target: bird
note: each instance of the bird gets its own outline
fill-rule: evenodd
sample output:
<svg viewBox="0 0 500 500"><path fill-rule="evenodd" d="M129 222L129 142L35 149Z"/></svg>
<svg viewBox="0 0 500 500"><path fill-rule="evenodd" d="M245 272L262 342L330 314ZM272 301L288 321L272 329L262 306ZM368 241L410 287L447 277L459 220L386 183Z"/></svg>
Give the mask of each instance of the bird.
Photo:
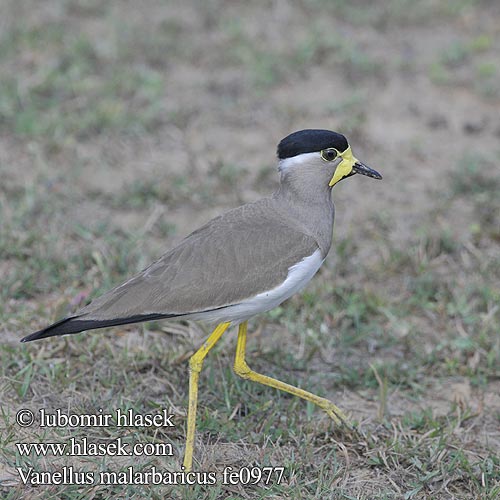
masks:
<svg viewBox="0 0 500 500"><path fill-rule="evenodd" d="M313 403L325 411L336 424L347 423L347 416L329 400L281 381L253 371L246 362L247 325L249 318L274 308L306 286L324 262L332 243L335 210L331 194L332 188L345 178L358 174L380 180L382 175L355 158L346 137L340 133L322 129L306 129L294 132L282 139L277 146L279 185L271 195L232 209L216 217L184 238L181 242L139 273L93 300L75 313L21 339L26 342L102 328L146 321L174 319L197 320L216 327L189 360L189 384L186 434L183 465L185 472L192 469L195 437L199 379L205 357L231 325L238 326L234 371L240 377L287 392Z"/></svg>

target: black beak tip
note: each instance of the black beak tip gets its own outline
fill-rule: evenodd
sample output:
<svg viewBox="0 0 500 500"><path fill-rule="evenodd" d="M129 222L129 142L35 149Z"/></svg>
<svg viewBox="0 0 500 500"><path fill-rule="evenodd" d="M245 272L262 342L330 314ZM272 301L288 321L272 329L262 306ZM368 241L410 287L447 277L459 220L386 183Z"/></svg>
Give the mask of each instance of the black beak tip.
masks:
<svg viewBox="0 0 500 500"><path fill-rule="evenodd" d="M370 177L374 179L380 180L382 179L382 175L380 173L373 169L360 162L356 162L353 168L353 172Z"/></svg>

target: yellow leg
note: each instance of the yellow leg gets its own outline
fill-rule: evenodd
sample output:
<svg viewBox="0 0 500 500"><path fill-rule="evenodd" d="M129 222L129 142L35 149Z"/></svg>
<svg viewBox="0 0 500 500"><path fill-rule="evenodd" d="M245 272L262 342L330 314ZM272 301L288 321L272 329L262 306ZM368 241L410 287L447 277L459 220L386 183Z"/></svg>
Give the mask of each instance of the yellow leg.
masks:
<svg viewBox="0 0 500 500"><path fill-rule="evenodd" d="M245 321L239 325L238 337L234 367L235 373L245 379L249 379L256 382L287 392L313 403L321 408L338 424L343 423L347 423L347 419L343 412L330 401L326 399L313 394L309 392L288 384L264 375L257 373L250 369L245 360L246 341L247 329L247 322Z"/></svg>
<svg viewBox="0 0 500 500"><path fill-rule="evenodd" d="M187 428L185 452L183 464L186 471L190 471L192 467L196 419L198 392L198 383L199 375L201 371L204 359L208 353L214 346L229 326L229 322L219 324L197 352L190 358L189 363L190 376L189 383L189 394L188 411Z"/></svg>

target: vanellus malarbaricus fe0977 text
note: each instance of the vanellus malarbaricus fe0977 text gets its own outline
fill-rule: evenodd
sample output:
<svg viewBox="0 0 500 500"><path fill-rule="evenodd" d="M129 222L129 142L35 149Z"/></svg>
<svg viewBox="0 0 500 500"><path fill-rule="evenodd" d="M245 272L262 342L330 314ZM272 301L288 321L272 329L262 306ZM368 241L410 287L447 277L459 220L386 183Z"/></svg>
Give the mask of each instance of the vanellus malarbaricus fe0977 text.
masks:
<svg viewBox="0 0 500 500"><path fill-rule="evenodd" d="M331 197L331 188L344 178L358 174L381 180L381 175L355 158L345 137L333 131L309 129L290 134L280 142L277 149L280 185L271 196L233 209L213 219L195 231L141 272L93 301L72 315L23 338L24 342L100 328L139 322L164 319L189 319L203 321L217 326L200 348L190 359L189 397L184 465L186 471L192 469L199 378L204 358L231 324L239 325L234 370L239 376L293 394L320 406L337 424L346 420L342 412L329 400L251 370L245 360L247 321L250 317L273 308L303 288L320 268L331 246L334 217L334 207Z"/></svg>

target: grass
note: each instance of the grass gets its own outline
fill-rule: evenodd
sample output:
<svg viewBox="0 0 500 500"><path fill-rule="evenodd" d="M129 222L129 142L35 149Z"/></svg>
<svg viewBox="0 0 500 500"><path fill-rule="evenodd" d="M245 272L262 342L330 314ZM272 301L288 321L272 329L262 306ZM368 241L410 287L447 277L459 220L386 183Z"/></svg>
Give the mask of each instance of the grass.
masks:
<svg viewBox="0 0 500 500"><path fill-rule="evenodd" d="M443 49L437 59L431 63L428 70L430 79L437 85L452 85L458 82L470 88L480 96L490 99L498 98L498 93L494 83L498 73L498 62L494 54L496 46L492 37L487 34L482 33L470 38L461 37Z"/></svg>
<svg viewBox="0 0 500 500"><path fill-rule="evenodd" d="M417 498L421 495L461 494L493 499L498 492L499 457L487 445L471 450L456 432L471 433L479 414L466 402L451 403L439 416L428 407L419 408L431 388L451 380L465 381L482 391L499 376L498 313L498 276L476 259L468 271L479 278L460 288L457 272L465 250L448 230L435 234L430 225L423 226L411 252L403 257L397 248L389 247L388 260L359 270L356 282L349 278L360 248L349 239L336 242L337 253L345 263L336 277L329 268L305 293L269 313L267 320L283 333L289 346L286 356L278 346L248 354L253 368L306 388L319 384L324 394L342 389L361 395L378 406L378 425L359 423L359 436L346 435L342 429L332 431L324 419L303 402L233 377L229 348L220 347L204 372L199 428L201 448L207 456L242 440L250 450L267 450L260 466L276 463L284 464L287 472L285 484L251 488L252 495L285 497L299 493L304 498L320 497L335 488L338 498L349 498L363 484L354 467L361 464L387 477L395 486L378 489L378 498ZM128 437L135 442L173 441L178 457L182 453L184 383L186 365L175 360L191 349L188 341L151 331L148 325L113 342L113 335L94 333L44 345L40 352L7 345L0 351L5 392L11 400L28 407L39 406L39 392L51 394L51 405L64 407L63 401L70 397L72 413L83 413L102 406L104 412L132 408L141 413L153 412L168 402L179 411L179 427L162 436L141 428ZM30 224L37 213L48 220L57 216L57 205L50 206L28 186L22 196L3 199L5 227L2 253L17 264L5 283L4 298L16 301L3 312L8 325L16 325L20 318L17 304L42 296L72 275L85 276L78 281L68 281L67 297L97 281L106 289L137 266L137 236L115 233L104 225L96 231L80 230L63 235L69 243L77 234L85 242L73 256L53 242L60 226L56 223L43 231ZM466 195L480 215L484 207L496 202L494 188L469 161L449 187L449 202ZM14 442L35 437L25 430L20 438L12 412L3 413L5 461L45 470L46 460L34 456L20 461L13 450ZM389 276L406 276L399 294L388 296L386 290L375 285ZM36 442L64 442L69 434L63 428L36 434ZM160 491L186 496L182 488L160 488L154 492L128 485L127 495L158 495ZM220 484L215 488L194 487L188 498L216 498L224 489ZM111 440L123 436L121 428L92 430L98 440ZM105 458L80 464L91 470L109 469ZM78 498L80 488L70 485L56 491L68 498ZM355 462L347 466L342 446L357 450ZM401 412L393 395L400 394L414 409ZM54 318L67 313L70 303L52 305ZM143 467L166 466L159 457L140 462ZM226 463L243 466L254 463L236 455ZM433 335L427 340L421 334L440 325L439 338ZM124 490L104 486L101 493L108 496ZM95 239L101 251L85 249ZM298 446L307 453L287 455ZM75 195L69 191L64 203ZM46 205L41 214L35 208Z"/></svg>
<svg viewBox="0 0 500 500"><path fill-rule="evenodd" d="M142 133L157 124L162 110L159 100L163 90L164 83L161 75L152 68L137 64L123 65L118 54L108 55L99 51L96 41L82 34L76 33L61 23L48 23L42 26L29 29L20 26L7 33L0 44L0 51L3 55L3 64L8 67L23 55L29 54L37 63L37 71L30 79L25 78L27 68L21 67L19 72L10 72L2 77L0 85L3 89L0 105L0 123L4 130L13 130L17 135L32 137L48 137L59 143L72 138L81 139L101 132L118 128Z"/></svg>
<svg viewBox="0 0 500 500"><path fill-rule="evenodd" d="M0 44L0 257L0 314L4 342L0 346L0 491L2 498L143 498L472 499L493 500L500 495L499 423L500 303L497 148L489 120L481 133L458 135L451 148L447 135L423 128L434 92L444 104L453 88L472 101L478 117L489 116L497 73L495 32L486 21L464 33L464 20L489 13L485 2L391 2L385 7L348 2L303 1L294 5L270 3L266 8L206 1L203 5L122 7L73 0L53 3L47 13L34 4L21 14L15 1L7 6ZM253 369L322 395L350 413L358 430L336 427L316 408L286 394L237 378L232 371L235 337L230 331L207 359L202 373L195 458L196 472L218 474L216 485L65 485L23 486L14 467L59 471L66 465L96 473L102 470L145 470L179 471L184 445L187 396L187 361L207 332L193 323L145 323L20 346L20 337L65 315L147 265L191 230L228 206L255 199L275 186L272 156L277 132L307 126L331 127L346 131L371 165L382 165L383 185L355 177L335 192L337 215L332 254L306 291L251 322L247 361ZM164 408L174 415L175 427L20 428L14 417L20 408L87 414L129 409L152 415ZM175 456L97 457L20 456L16 442L65 443L72 437L105 444L121 438L130 443L172 443ZM400 29L417 36L407 67L427 69L430 80L416 108L406 101L407 72L399 79L405 52L400 52ZM223 485L223 469L284 466L283 482ZM440 21L449 26L431 52L423 41ZM394 108L414 125L389 134ZM401 158L417 161L426 183L420 183ZM463 110L447 109L448 123L461 124ZM403 178L420 197L414 198L402 188ZM417 155L423 148L439 165Z"/></svg>

